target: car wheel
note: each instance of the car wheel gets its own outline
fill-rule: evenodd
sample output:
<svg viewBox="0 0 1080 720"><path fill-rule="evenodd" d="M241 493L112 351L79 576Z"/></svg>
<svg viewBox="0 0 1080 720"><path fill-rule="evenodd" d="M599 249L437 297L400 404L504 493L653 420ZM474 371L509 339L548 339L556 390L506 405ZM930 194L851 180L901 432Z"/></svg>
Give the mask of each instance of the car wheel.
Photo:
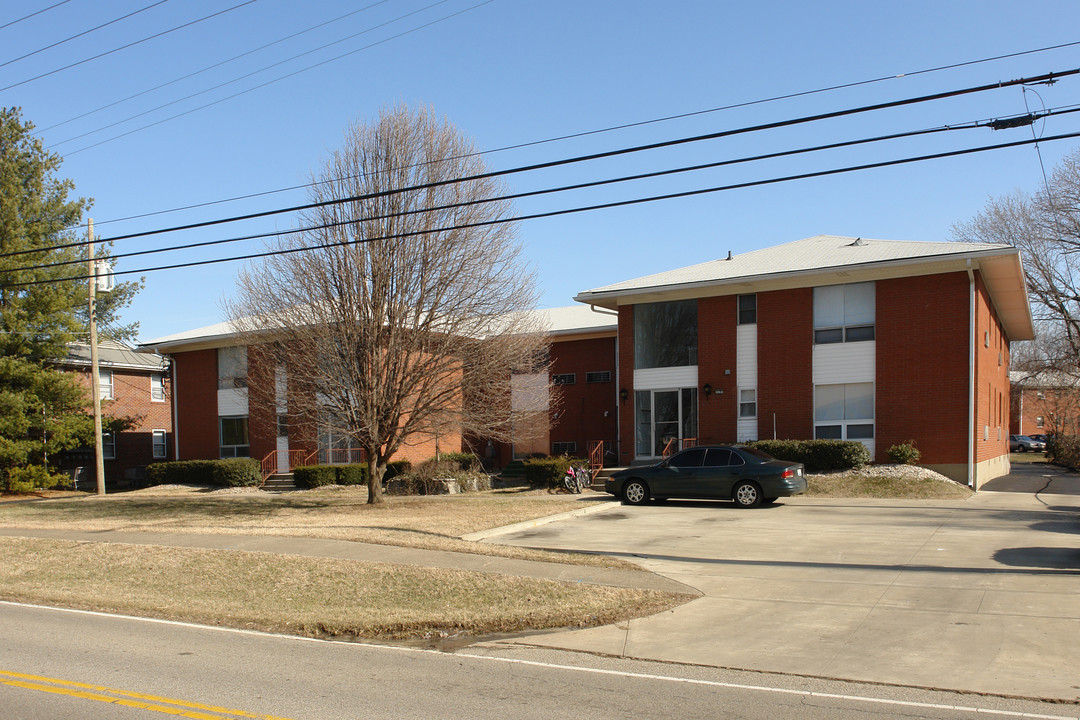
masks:
<svg viewBox="0 0 1080 720"><path fill-rule="evenodd" d="M627 504L636 505L641 505L647 503L650 498L648 487L643 481L634 479L627 482L623 489L623 499Z"/></svg>
<svg viewBox="0 0 1080 720"><path fill-rule="evenodd" d="M1023 445L1022 445L1018 448L1019 452L1023 453L1027 452L1027 446Z"/></svg>
<svg viewBox="0 0 1080 720"><path fill-rule="evenodd" d="M743 481L736 484L732 492L732 498L737 506L743 508L752 508L761 505L763 500L760 489L755 483L748 481Z"/></svg>

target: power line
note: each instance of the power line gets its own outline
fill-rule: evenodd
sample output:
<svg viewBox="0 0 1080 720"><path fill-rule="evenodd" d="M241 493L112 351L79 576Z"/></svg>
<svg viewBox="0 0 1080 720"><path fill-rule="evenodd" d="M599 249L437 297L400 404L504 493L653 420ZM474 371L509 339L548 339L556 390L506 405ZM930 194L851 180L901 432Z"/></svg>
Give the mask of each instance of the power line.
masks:
<svg viewBox="0 0 1080 720"><path fill-rule="evenodd" d="M46 12L69 2L71 0L61 0L61 1L42 9L24 16L0 26L0 30L1 30Z"/></svg>
<svg viewBox="0 0 1080 720"><path fill-rule="evenodd" d="M992 128L992 121L970 121L931 128L903 132L742 157L631 175L578 183L551 188L514 193L382 215L354 218L340 222L334 222L280 231L274 231L114 254L108 259L113 260L208 247L250 240L267 238L333 228L357 222L368 222L432 212L451 210L474 205L520 199L653 178L753 162L879 142L966 129ZM86 263L84 258L13 268L7 271L12 273L36 269L43 269ZM1071 114L1080 111L1080 105L1058 110L1044 110L1041 116ZM1030 114L1021 117L1035 120Z"/></svg>
<svg viewBox="0 0 1080 720"><path fill-rule="evenodd" d="M65 153L68 157L147 129L238 97L351 55L380 45L410 34L471 11L484 5L489 4L495 0L483 0L483 1L464 9L445 16L346 53L328 59L219 99L114 136Z"/></svg>
<svg viewBox="0 0 1080 720"><path fill-rule="evenodd" d="M427 183L345 198L306 204L128 234L101 239L97 242L110 242L217 225L295 212L396 194L556 167L686 144L795 125L960 96L1018 85L1054 81L1058 78L1080 73L1080 68L978 86L829 112L652 143L484 173ZM88 240L43 248L0 253L0 258L36 252L85 246Z"/></svg>
<svg viewBox="0 0 1080 720"><path fill-rule="evenodd" d="M157 111L241 81L270 69L329 47L365 34L425 11L433 7L449 2L449 0L438 0L431 4L348 36L263 67L227 81L199 91L128 117L54 143L48 146L50 149L122 124Z"/></svg>
<svg viewBox="0 0 1080 720"><path fill-rule="evenodd" d="M233 6L157 33L84 59L7 86L0 88L0 92L6 91L75 67L106 56L193 25L232 11L258 1L259 0L247 0Z"/></svg>
<svg viewBox="0 0 1080 720"><path fill-rule="evenodd" d="M94 27L40 48L16 58L0 63L1 68L13 63L40 53L96 31L103 28L116 23L169 1L167 0L158 0L158 1L139 9Z"/></svg>
<svg viewBox="0 0 1080 720"><path fill-rule="evenodd" d="M972 154L1033 144L1037 140L1021 140L1011 142L838 168L692 190L544 212L512 217L402 233L391 236L350 240L206 260L202 260L114 272L118 276L210 265L333 248L389 239L490 226L528 220L553 217L605 209L624 207L658 201L684 198L732 190L828 176ZM66 277L7 284L1 287L13 288L66 281L87 281L89 275L76 275ZM1080 131L1041 138L1039 143L1080 137Z"/></svg>
<svg viewBox="0 0 1080 720"><path fill-rule="evenodd" d="M390 1L388 0L378 0L378 1L297 32L290 34L268 43L174 79L96 108L41 129L37 129L31 134L38 136L45 132L57 128L101 111L198 75L273 46L362 12Z"/></svg>
<svg viewBox="0 0 1080 720"><path fill-rule="evenodd" d="M447 158L453 160L501 152L642 126L779 101L909 77L1033 54L1080 45L1080 41L1048 46L902 73L743 102L596 129L477 151ZM349 176L326 181L320 181L263 191L117 218L97 221L96 225L103 225L194 209L313 187L323 183L351 179ZM65 124L71 120L45 128L42 132Z"/></svg>

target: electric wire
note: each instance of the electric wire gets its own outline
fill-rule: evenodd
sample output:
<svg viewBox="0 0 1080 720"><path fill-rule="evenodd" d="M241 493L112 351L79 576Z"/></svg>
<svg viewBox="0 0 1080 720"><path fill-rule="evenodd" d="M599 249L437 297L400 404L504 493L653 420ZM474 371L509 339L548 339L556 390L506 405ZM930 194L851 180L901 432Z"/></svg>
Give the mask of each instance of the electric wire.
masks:
<svg viewBox="0 0 1080 720"><path fill-rule="evenodd" d="M378 1L294 33L279 38L273 41L197 70L126 97L109 103L46 127L34 130L31 134L37 136L56 128L86 117L144 95L196 76L234 61L321 28L390 1L391 0L376 0Z"/></svg>
<svg viewBox="0 0 1080 720"><path fill-rule="evenodd" d="M450 1L448 0L438 0L433 3L390 20L373 26L362 31L293 56L219 84L166 103L128 117L49 145L48 149L53 148L125 123L152 113L238 82L294 60L319 51L326 48L371 32Z"/></svg>
<svg viewBox="0 0 1080 720"><path fill-rule="evenodd" d="M50 44L23 55L4 62L0 64L0 68L56 47L78 38L92 33L96 31L168 2L170 0L158 0L156 2L94 27Z"/></svg>
<svg viewBox="0 0 1080 720"><path fill-rule="evenodd" d="M345 221L274 231L112 254L107 258L112 261L122 259L176 251L202 248L238 242L328 229L358 222L370 222L425 213L457 209L475 205L521 199L672 175L828 150L953 131L988 127L987 121L969 121L928 128L792 149L674 168L515 193L387 214L354 218ZM8 269L11 273L86 263L86 259L73 259ZM1080 105L1054 110L1043 110L1043 116L1072 114L1080 111Z"/></svg>
<svg viewBox="0 0 1080 720"><path fill-rule="evenodd" d="M71 156L164 123L219 104L254 91L365 50L372 48L443 22L491 3L496 0L485 0L464 9L364 46L287 74L213 101L145 125L65 153L66 156Z"/></svg>
<svg viewBox="0 0 1080 720"><path fill-rule="evenodd" d="M305 204L163 228L113 236L98 242L110 242L211 226L289 213L443 186L551 168L726 137L808 123L960 96L1018 85L1045 82L1080 73L1079 68L1062 71L1056 71L1038 76L975 86L937 93L765 123L578 156L421 184L344 198ZM36 252L84 246L88 240L48 247L0 253L0 258Z"/></svg>
<svg viewBox="0 0 1080 720"><path fill-rule="evenodd" d="M1048 46L913 71L770 97L629 123L611 126L488 149L445 158L451 160L491 154L637 127L702 115L817 94L963 67L1080 45L1080 41ZM138 219L282 193L352 178L347 176L330 180L307 183L171 208L122 217L95 221L98 226ZM71 227L84 228L85 223Z"/></svg>
<svg viewBox="0 0 1080 720"><path fill-rule="evenodd" d="M247 0L233 6L157 33L112 49L49 71L7 86L0 88L0 92L6 91L64 71L143 43L202 22L254 3L259 0Z"/></svg>
<svg viewBox="0 0 1080 720"><path fill-rule="evenodd" d="M199 260L114 272L114 276L121 276L218 264L328 249L377 241L490 226L642 204L653 202L698 196L720 192L868 170L1024 146L1034 144L1036 140L1025 139L1016 141L877 162L704 188L529 214L395 234L391 236L348 240L204 260ZM15 288L69 281L86 281L91 277L87 274L0 285L5 288ZM1041 143L1080 137L1080 131L1041 138Z"/></svg>
<svg viewBox="0 0 1080 720"><path fill-rule="evenodd" d="M1 30L41 14L72 1L70 0L61 0L61 1L37 11L24 16L12 21L10 21L0 26L0 30Z"/></svg>

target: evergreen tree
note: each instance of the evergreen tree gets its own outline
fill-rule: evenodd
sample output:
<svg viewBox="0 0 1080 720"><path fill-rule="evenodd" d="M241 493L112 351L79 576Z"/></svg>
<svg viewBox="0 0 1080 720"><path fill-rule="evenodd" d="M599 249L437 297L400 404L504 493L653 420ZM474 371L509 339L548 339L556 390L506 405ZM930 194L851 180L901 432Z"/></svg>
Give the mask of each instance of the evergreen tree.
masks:
<svg viewBox="0 0 1080 720"><path fill-rule="evenodd" d="M63 279L86 274L86 264L42 267L51 263L86 258L83 247L56 248L80 240L77 228L91 201L67 197L74 186L71 180L54 176L63 159L45 150L40 139L32 137L33 124L24 121L18 108L0 108L0 489L25 489L52 483L45 459L61 451L93 443L88 393L72 374L60 371L54 362L65 355L67 343L87 338L87 282ZM140 287L138 282L119 283L115 292L99 296L97 315L99 327L109 328ZM135 325L114 330L113 337L133 336ZM41 252L11 255L28 249ZM97 254L107 257L106 247Z"/></svg>

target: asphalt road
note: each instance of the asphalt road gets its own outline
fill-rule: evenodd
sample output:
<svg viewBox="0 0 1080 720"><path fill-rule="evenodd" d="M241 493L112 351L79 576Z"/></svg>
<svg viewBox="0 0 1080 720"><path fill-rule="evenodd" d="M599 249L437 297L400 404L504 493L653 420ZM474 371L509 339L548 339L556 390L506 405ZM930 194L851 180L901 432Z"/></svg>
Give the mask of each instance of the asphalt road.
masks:
<svg viewBox="0 0 1080 720"><path fill-rule="evenodd" d="M645 662L545 649L482 644L447 653L425 649L310 640L0 603L0 715L6 720L150 718L165 715L207 719L234 718L318 719L389 718L549 719L554 718L782 718L1014 718L1025 712L1040 718L1079 718L1077 705L1049 704L671 664Z"/></svg>

